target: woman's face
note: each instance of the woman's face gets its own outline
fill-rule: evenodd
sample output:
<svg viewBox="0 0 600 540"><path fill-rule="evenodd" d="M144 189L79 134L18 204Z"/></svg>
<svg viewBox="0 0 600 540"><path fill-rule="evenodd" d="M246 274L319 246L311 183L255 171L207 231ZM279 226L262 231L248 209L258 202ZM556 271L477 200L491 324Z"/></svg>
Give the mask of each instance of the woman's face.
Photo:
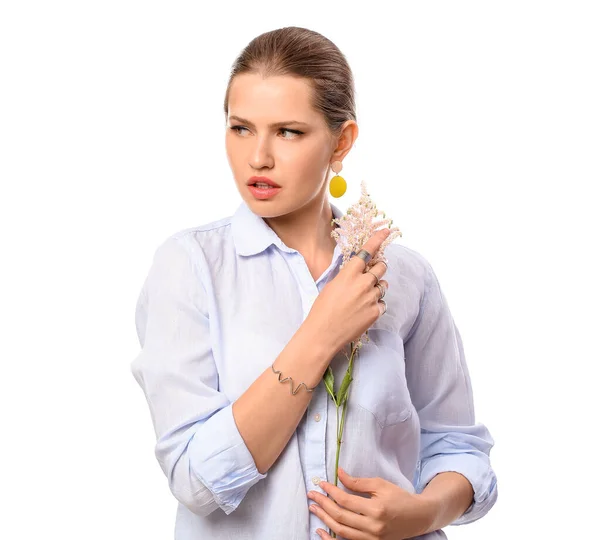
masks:
<svg viewBox="0 0 600 540"><path fill-rule="evenodd" d="M264 79L258 74L244 74L235 76L230 88L226 134L226 153L240 194L251 209L263 217L276 217L296 210L323 193L331 157L336 145L323 116L310 106L311 87L305 80L288 76L275 76ZM258 199L247 186L252 176L265 176L282 187L268 199Z"/></svg>

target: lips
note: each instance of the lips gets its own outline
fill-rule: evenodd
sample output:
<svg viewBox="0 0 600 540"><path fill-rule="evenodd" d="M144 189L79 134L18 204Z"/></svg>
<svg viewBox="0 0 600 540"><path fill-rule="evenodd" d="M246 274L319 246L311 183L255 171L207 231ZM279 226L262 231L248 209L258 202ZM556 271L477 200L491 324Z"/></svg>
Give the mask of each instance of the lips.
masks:
<svg viewBox="0 0 600 540"><path fill-rule="evenodd" d="M274 187L282 187L268 178L267 177L263 177L253 176L247 181L247 185L253 185L257 183L264 183Z"/></svg>

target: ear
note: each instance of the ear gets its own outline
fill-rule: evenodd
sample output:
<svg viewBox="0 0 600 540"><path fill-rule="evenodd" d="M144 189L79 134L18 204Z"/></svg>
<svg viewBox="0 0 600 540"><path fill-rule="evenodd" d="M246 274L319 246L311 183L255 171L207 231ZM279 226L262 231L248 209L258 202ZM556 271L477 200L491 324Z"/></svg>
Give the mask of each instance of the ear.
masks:
<svg viewBox="0 0 600 540"><path fill-rule="evenodd" d="M336 161L342 161L351 149L355 142L358 136L358 124L352 120L348 120L343 125L339 136L334 144L334 151L330 159L331 162Z"/></svg>

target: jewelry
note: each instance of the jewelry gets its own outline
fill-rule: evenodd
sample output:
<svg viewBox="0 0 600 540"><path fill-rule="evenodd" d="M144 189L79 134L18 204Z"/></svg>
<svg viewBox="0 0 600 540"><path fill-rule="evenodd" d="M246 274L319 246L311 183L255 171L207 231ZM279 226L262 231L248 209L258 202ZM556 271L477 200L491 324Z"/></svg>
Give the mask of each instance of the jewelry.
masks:
<svg viewBox="0 0 600 540"><path fill-rule="evenodd" d="M375 274L370 271L372 270L368 270L365 272L363 273L370 273L376 277L376 284L375 282L374 286L379 285L379 281L380 281L378 277Z"/></svg>
<svg viewBox="0 0 600 540"><path fill-rule="evenodd" d="M376 286L380 289L381 293L380 299L382 299L385 295L386 292L384 287L380 283L376 283L375 286Z"/></svg>
<svg viewBox="0 0 600 540"><path fill-rule="evenodd" d="M384 310L382 314L382 315L386 313L387 309L387 305L385 301L381 299L379 299L378 302L380 302L384 304Z"/></svg>
<svg viewBox="0 0 600 540"><path fill-rule="evenodd" d="M278 378L279 382L284 383L288 381L288 380L291 381L291 385L290 390L291 394L294 395L299 391L300 386L304 386L308 392L313 392L318 386L318 385L312 388L308 388L304 382L301 382L298 386L295 391L292 391L293 386L293 382L291 378L290 377L286 377L286 378L282 380L281 378L281 374L282 372L278 370L275 370L274 365L274 361L272 365L272 371L277 374L278 374Z"/></svg>
<svg viewBox="0 0 600 540"><path fill-rule="evenodd" d="M338 174L342 169L342 161L334 161L331 165L331 169L336 174L330 181L329 186L329 190L331 195L336 198L343 196L347 188L347 184L344 178Z"/></svg>
<svg viewBox="0 0 600 540"><path fill-rule="evenodd" d="M364 260L365 264L365 268L372 258L372 256L367 250L363 249L360 250L354 255Z"/></svg>

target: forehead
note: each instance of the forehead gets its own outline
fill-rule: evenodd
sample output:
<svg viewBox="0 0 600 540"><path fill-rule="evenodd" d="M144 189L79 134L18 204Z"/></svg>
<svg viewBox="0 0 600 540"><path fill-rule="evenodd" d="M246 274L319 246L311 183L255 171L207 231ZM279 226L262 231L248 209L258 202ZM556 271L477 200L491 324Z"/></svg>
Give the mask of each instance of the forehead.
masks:
<svg viewBox="0 0 600 540"><path fill-rule="evenodd" d="M230 89L229 98L229 114L235 115L258 122L264 119L265 123L281 120L296 120L308 122L320 122L320 115L312 108L311 99L313 90L305 79L289 76L273 76L265 78L258 74L245 74L234 76Z"/></svg>

